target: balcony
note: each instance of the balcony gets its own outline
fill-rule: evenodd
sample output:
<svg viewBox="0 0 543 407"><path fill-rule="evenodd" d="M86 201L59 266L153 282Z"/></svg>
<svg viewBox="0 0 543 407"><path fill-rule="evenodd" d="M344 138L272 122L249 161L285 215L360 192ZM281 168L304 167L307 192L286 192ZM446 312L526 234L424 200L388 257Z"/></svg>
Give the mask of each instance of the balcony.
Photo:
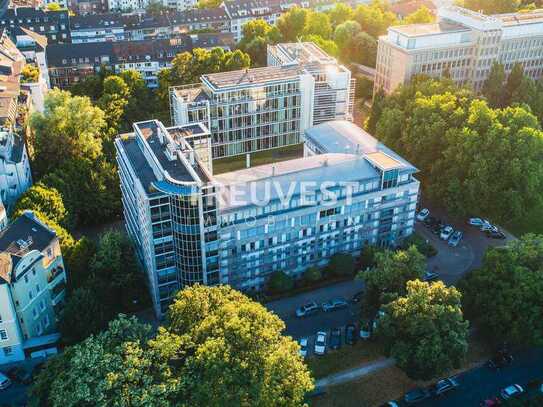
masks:
<svg viewBox="0 0 543 407"><path fill-rule="evenodd" d="M52 305L54 306L56 305L64 299L64 296L66 284L65 280L62 280L51 289Z"/></svg>
<svg viewBox="0 0 543 407"><path fill-rule="evenodd" d="M48 276L47 281L51 286L55 285L60 279L60 278L64 276L64 270L62 266L58 266L54 268L53 268Z"/></svg>

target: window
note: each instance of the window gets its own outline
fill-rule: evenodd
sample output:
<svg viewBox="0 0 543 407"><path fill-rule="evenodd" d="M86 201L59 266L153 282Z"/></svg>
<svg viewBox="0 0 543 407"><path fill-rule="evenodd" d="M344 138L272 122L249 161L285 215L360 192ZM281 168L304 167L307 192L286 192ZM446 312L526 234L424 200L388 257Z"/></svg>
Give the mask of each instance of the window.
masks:
<svg viewBox="0 0 543 407"><path fill-rule="evenodd" d="M24 278L25 283L28 283L29 279L28 280L28 275L25 275Z"/></svg>
<svg viewBox="0 0 543 407"><path fill-rule="evenodd" d="M6 330L2 329L0 329L0 340L8 340L8 336Z"/></svg>
<svg viewBox="0 0 543 407"><path fill-rule="evenodd" d="M29 290L28 295L30 300L34 299L33 298L33 294L32 290Z"/></svg>
<svg viewBox="0 0 543 407"><path fill-rule="evenodd" d="M41 311L45 310L45 304L44 300L41 300L40 303L40 309Z"/></svg>
<svg viewBox="0 0 543 407"><path fill-rule="evenodd" d="M48 315L46 315L43 320L43 324L46 329L48 327L50 323Z"/></svg>
<svg viewBox="0 0 543 407"><path fill-rule="evenodd" d="M36 284L36 289L37 295L40 291L40 287L39 284Z"/></svg>
<svg viewBox="0 0 543 407"><path fill-rule="evenodd" d="M10 346L5 346L7 347L3 347L4 356L9 356L11 355L13 351L12 352L12 347Z"/></svg>

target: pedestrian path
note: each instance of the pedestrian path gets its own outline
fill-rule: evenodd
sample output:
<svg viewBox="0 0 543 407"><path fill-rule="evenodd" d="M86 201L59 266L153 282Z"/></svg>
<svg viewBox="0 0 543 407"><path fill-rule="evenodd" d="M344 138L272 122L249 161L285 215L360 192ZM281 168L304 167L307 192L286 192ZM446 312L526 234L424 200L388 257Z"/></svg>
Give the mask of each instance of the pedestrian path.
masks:
<svg viewBox="0 0 543 407"><path fill-rule="evenodd" d="M356 380L369 374L394 365L395 363L394 358L388 358L386 359L381 359L374 362L346 370L317 380L315 385L316 389L321 389L330 386L344 383Z"/></svg>

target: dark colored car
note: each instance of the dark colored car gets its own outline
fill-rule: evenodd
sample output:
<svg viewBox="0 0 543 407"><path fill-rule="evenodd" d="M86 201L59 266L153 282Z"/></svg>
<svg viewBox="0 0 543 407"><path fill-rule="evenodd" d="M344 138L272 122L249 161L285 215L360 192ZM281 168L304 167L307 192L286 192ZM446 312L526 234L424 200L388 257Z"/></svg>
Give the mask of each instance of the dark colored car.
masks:
<svg viewBox="0 0 543 407"><path fill-rule="evenodd" d="M433 386L432 390L432 394L436 396L440 396L454 389L460 385L456 379L451 377L452 378L448 378L440 380Z"/></svg>
<svg viewBox="0 0 543 407"><path fill-rule="evenodd" d="M438 219L432 216L428 216L423 222L426 227L431 227L438 223Z"/></svg>
<svg viewBox="0 0 543 407"><path fill-rule="evenodd" d="M434 272L428 271L426 271L423 276L422 279L424 282L436 281L435 280L439 279L439 274Z"/></svg>
<svg viewBox="0 0 543 407"><path fill-rule="evenodd" d="M498 230L496 231L485 231L485 235L489 238L496 239L506 239L506 236L502 231Z"/></svg>
<svg viewBox="0 0 543 407"><path fill-rule="evenodd" d="M32 381L32 374L25 369L21 367L13 367L8 370L6 374L12 381L20 383L27 385L31 383Z"/></svg>
<svg viewBox="0 0 543 407"><path fill-rule="evenodd" d="M430 398L431 394L429 390L421 388L417 388L405 394L404 398L404 402L408 405L411 405L416 404Z"/></svg>
<svg viewBox="0 0 543 407"><path fill-rule="evenodd" d="M339 349L341 346L341 329L339 328L335 328L333 329L332 329L330 334L329 345L331 349Z"/></svg>
<svg viewBox="0 0 543 407"><path fill-rule="evenodd" d="M354 345L356 343L357 339L357 335L356 328L354 324L347 324L345 328L345 343L350 345Z"/></svg>

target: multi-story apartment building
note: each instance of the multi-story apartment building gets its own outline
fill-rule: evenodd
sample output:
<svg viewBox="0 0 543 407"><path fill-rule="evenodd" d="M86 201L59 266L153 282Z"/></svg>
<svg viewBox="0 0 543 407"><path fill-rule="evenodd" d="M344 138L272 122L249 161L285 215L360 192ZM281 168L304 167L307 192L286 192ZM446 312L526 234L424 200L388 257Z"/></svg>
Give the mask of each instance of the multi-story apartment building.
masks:
<svg viewBox="0 0 543 407"><path fill-rule="evenodd" d="M66 275L58 238L54 231L38 220L29 210L15 220L0 236L0 364L23 360L27 357L52 353L56 353L56 344L60 337L57 331L57 318L63 305L66 283Z"/></svg>
<svg viewBox="0 0 543 407"><path fill-rule="evenodd" d="M438 10L439 22L430 24L421 24L390 27L387 34L379 38L376 72L375 91L382 89L389 94L398 86L410 80L413 75L420 73L438 77L448 72L453 80L460 84L470 84L479 92L488 76L493 63L498 62L503 64L508 74L515 63L520 63L524 68L525 74L535 79L541 78L543 71L543 10L539 10L490 16L458 7L446 7Z"/></svg>
<svg viewBox="0 0 543 407"><path fill-rule="evenodd" d="M268 59L270 66L222 73L203 75L200 84L172 88L170 93L172 122L178 125L205 122L212 134L212 153L214 159L292 145L301 143L304 132L307 128L327 120L352 120L354 85L350 72L312 43L282 44L268 48Z"/></svg>
<svg viewBox="0 0 543 407"><path fill-rule="evenodd" d="M11 29L15 27L22 27L30 30L42 35L46 36L49 44L62 43L70 42L69 14L67 10L55 11L45 11L39 8L25 7L9 8L0 16L0 28Z"/></svg>
<svg viewBox="0 0 543 407"><path fill-rule="evenodd" d="M333 254L342 252L357 255L365 244L393 245L413 231L419 184L413 176L417 169L357 126L347 121L332 121L306 129L305 157L217 175L211 173L211 134L202 122L166 128L158 121L134 123L134 133L121 136L115 141L126 225L146 272L155 310L158 316L165 312L176 291L190 284L227 284L244 291L261 290L273 271L282 270L297 278L310 266L324 266Z"/></svg>
<svg viewBox="0 0 543 407"><path fill-rule="evenodd" d="M9 209L14 205L17 200L32 184L32 178L30 166L30 162L24 142L21 136L8 129L4 128L0 130L0 194L1 202Z"/></svg>
<svg viewBox="0 0 543 407"><path fill-rule="evenodd" d="M72 44L55 44L47 47L47 57L51 86L66 88L88 76L98 72L103 65L117 73L130 69L140 72L148 87L155 89L158 85L158 72L162 69L170 67L172 61L177 54L191 51L195 47L206 48L221 47L229 50L233 42L231 34L202 33L189 35L183 34L175 38L164 40L123 41L113 42L95 42Z"/></svg>

